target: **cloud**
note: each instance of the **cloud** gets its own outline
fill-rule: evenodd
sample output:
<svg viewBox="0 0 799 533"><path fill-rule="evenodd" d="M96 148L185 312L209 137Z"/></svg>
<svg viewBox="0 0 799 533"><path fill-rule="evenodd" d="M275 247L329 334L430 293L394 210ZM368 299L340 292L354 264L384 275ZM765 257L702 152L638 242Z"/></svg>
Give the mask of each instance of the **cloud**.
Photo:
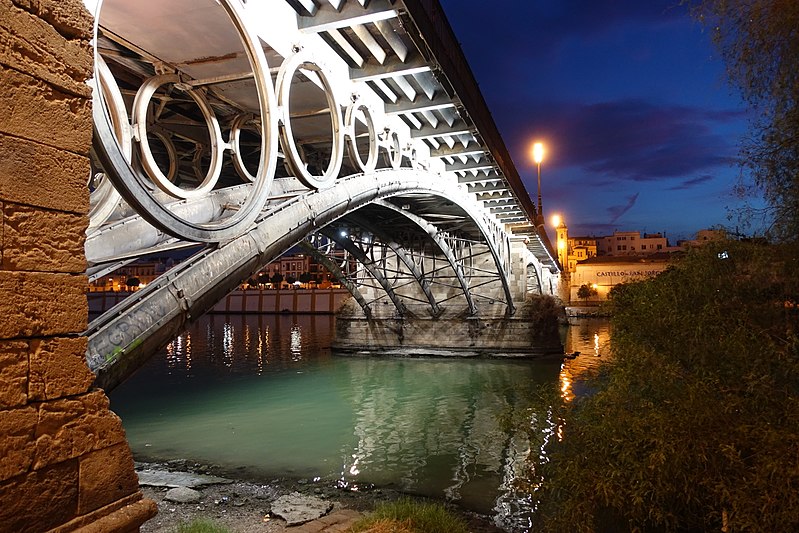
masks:
<svg viewBox="0 0 799 533"><path fill-rule="evenodd" d="M536 104L528 116L535 116L537 126L531 127L529 123L503 109L501 113L513 122L506 129L506 137L517 141L510 148L517 161L525 161L527 147L523 144L527 139L540 138L547 139L552 148L548 166L556 171L576 167L594 176L597 182L644 182L707 173L708 169L733 163L737 148L730 137L721 131L727 124L741 119L743 111L710 111L696 107L672 105L657 105L634 98L594 104L571 102Z"/></svg>
<svg viewBox="0 0 799 533"><path fill-rule="evenodd" d="M583 222L578 222L569 225L569 230L570 236L595 236L612 235L615 231L620 230L618 226L609 223L596 221L587 221Z"/></svg>
<svg viewBox="0 0 799 533"><path fill-rule="evenodd" d="M713 180L713 176L709 175L703 175L698 177L686 180L679 184L669 188L669 190L686 190L691 188L697 185L708 182Z"/></svg>
<svg viewBox="0 0 799 533"><path fill-rule="evenodd" d="M636 193L627 198L627 202L625 205L617 206L612 206L607 208L608 213L611 215L610 224L614 224L617 220L631 209L635 204L638 198L640 193Z"/></svg>

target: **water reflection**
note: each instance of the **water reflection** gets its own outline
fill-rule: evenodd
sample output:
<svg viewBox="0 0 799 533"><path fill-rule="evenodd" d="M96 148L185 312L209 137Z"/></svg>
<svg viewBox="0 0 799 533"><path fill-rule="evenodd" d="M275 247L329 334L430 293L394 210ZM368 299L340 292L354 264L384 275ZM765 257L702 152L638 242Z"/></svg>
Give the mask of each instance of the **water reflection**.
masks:
<svg viewBox="0 0 799 533"><path fill-rule="evenodd" d="M598 367L603 357L607 360L610 356L610 337L611 331L609 321L604 319L587 318L575 320L572 325L568 328L565 341L565 349L566 353L580 352L580 355L572 359L564 359L559 376L561 393L562 398L566 401L572 401L576 395L584 394L586 391L583 385L585 375Z"/></svg>
<svg viewBox="0 0 799 533"><path fill-rule="evenodd" d="M295 324L291 329L290 334L290 345L291 357L293 361L298 361L302 359L302 330L300 326Z"/></svg>
<svg viewBox="0 0 799 533"><path fill-rule="evenodd" d="M191 334L186 334L178 337L165 347L167 365L170 370L183 369L189 374L192 366L191 345Z"/></svg>
<svg viewBox="0 0 799 533"><path fill-rule="evenodd" d="M545 460L540 441L531 444L525 432L506 422L509 414L527 407L531 391L537 384L560 382L570 397L579 392L580 373L606 355L608 328L596 324L570 330L565 348L586 354L563 363L483 360L334 358L329 351L334 327L332 317L290 316L216 316L202 318L112 394L112 406L123 419L131 446L137 456L162 459L184 458L236 469L243 466L250 475L267 478L278 476L319 479L355 490L374 484L452 500L470 508L494 515L506 528L524 530L534 509L535 482L520 488L519 480L535 480L535 463ZM549 410L524 412L528 424L548 442L561 431Z"/></svg>

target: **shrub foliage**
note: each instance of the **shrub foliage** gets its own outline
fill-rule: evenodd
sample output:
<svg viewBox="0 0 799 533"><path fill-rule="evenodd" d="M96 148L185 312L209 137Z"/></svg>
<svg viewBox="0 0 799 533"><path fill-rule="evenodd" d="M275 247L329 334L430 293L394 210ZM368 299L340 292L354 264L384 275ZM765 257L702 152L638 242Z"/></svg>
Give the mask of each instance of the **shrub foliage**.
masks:
<svg viewBox="0 0 799 533"><path fill-rule="evenodd" d="M613 357L595 378L597 391L589 397L556 406L564 438L549 447L549 461L543 465L543 480L538 518L542 531L798 531L799 523L799 343L796 334L797 270L795 249L725 241L694 252L656 278L624 286L613 293Z"/></svg>

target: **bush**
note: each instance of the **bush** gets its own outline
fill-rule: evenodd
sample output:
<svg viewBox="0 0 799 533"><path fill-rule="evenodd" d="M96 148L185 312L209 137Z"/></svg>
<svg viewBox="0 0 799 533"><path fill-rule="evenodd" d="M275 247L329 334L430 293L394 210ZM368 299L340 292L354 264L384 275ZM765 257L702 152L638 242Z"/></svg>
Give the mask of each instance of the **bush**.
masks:
<svg viewBox="0 0 799 533"><path fill-rule="evenodd" d="M536 334L536 339L546 340L554 338L559 338L559 322L565 318L564 310L562 302L556 298L548 295L527 295L524 303L518 311L517 316L527 318Z"/></svg>
<svg viewBox="0 0 799 533"><path fill-rule="evenodd" d="M796 312L791 302L797 301L796 256L791 249L726 241L694 252L655 279L628 284L613 295L613 358L595 379L595 395L557 406L555 420L560 420L564 438L549 448L549 461L541 466L544 480L539 517L542 531L706 531L726 528L730 531L799 531L799 470L796 466L799 448L799 343L795 334Z"/></svg>
<svg viewBox="0 0 799 533"><path fill-rule="evenodd" d="M592 286L593 285L583 284L578 289L577 294L578 298L582 300L586 300L593 297L597 297L598 293L597 289Z"/></svg>
<svg viewBox="0 0 799 533"><path fill-rule="evenodd" d="M382 503L377 506L374 512L358 521L352 527L350 532L388 533L468 533L466 522L451 513L442 504L419 502L408 498L404 498L394 502Z"/></svg>

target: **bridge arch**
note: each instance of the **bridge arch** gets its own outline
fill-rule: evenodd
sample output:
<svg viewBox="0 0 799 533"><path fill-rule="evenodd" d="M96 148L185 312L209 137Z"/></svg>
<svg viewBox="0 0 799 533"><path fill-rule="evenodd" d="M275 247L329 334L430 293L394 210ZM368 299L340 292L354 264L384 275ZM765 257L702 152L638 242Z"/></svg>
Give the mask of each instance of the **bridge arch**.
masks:
<svg viewBox="0 0 799 533"><path fill-rule="evenodd" d="M106 388L115 386L153 351L170 340L189 320L206 312L221 298L272 260L307 237L311 233L369 204L383 200L411 195L434 197L451 202L467 213L479 214L472 199L460 189L445 181L432 179L428 173L411 169L379 170L367 175L361 174L338 180L336 187L307 192L284 202L260 217L254 227L245 234L215 249L210 248L196 255L136 293L134 299L123 302L94 321L86 332L89 337L88 359L90 367L98 376L98 384ZM137 224L140 216L134 215L126 223L115 226L120 232L130 225ZM500 252L492 248L491 256L497 260L497 270L501 272ZM504 293L510 294L506 275L500 275ZM116 239L111 231L101 234L110 241ZM483 225L481 233L490 235ZM481 219L472 221L480 227Z"/></svg>

